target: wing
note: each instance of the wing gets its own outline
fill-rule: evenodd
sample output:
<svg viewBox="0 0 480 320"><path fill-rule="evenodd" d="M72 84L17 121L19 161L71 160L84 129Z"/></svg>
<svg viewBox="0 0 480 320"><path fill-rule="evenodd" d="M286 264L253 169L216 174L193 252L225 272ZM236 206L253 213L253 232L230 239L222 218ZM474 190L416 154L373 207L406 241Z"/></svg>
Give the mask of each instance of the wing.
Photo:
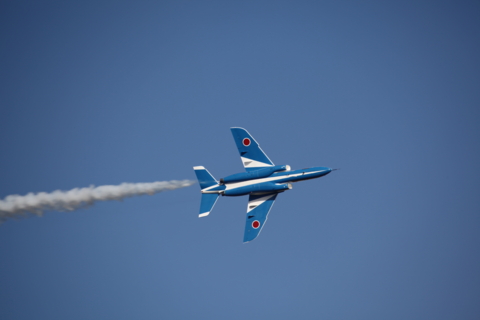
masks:
<svg viewBox="0 0 480 320"><path fill-rule="evenodd" d="M237 127L233 127L235 128L231 128L232 134L240 154L242 162L246 170L247 171L251 171L275 165L273 163L263 151L259 145L253 137L249 134L247 130Z"/></svg>
<svg viewBox="0 0 480 320"><path fill-rule="evenodd" d="M276 198L278 193L268 193L270 194L254 195L250 195L248 204L244 237L244 243L254 240L260 233L265 224L268 217L269 212Z"/></svg>

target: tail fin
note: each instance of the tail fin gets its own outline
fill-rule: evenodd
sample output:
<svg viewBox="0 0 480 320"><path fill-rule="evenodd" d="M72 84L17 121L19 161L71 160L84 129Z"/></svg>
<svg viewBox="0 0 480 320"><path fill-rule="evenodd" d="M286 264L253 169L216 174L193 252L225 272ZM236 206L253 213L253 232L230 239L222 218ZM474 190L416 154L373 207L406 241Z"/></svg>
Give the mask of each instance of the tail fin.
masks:
<svg viewBox="0 0 480 320"><path fill-rule="evenodd" d="M211 193L210 194L206 193L202 194L199 218L203 217L208 216L211 211L213 208L217 200L218 200L219 194Z"/></svg>
<svg viewBox="0 0 480 320"><path fill-rule="evenodd" d="M209 215L215 204L218 199L219 193L202 193L199 217L204 217ZM214 177L202 166L195 166L194 169L201 188L202 190L218 183Z"/></svg>
<svg viewBox="0 0 480 320"><path fill-rule="evenodd" d="M193 168L195 172L201 188L202 190L218 183L214 177L209 173L207 169L206 169L202 166L197 166Z"/></svg>

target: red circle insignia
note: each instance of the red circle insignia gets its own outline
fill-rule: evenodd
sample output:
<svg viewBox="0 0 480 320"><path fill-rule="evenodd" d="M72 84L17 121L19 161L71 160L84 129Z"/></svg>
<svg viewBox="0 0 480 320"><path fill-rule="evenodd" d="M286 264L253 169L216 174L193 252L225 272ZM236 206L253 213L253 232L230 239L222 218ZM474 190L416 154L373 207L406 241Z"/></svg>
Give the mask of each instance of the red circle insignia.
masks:
<svg viewBox="0 0 480 320"><path fill-rule="evenodd" d="M243 144L244 146L248 146L252 143L251 142L249 138L244 138L243 140Z"/></svg>
<svg viewBox="0 0 480 320"><path fill-rule="evenodd" d="M260 222L257 220L256 220L252 222L252 226L254 229L258 229L260 226Z"/></svg>

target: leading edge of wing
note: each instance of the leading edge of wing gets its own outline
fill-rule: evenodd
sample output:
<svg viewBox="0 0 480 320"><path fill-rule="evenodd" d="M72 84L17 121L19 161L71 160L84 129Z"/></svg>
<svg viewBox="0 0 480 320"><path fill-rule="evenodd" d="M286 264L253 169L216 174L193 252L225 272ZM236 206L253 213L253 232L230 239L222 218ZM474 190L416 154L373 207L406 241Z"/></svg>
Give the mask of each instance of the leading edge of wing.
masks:
<svg viewBox="0 0 480 320"><path fill-rule="evenodd" d="M249 195L248 208L247 206L246 222L244 234L244 238L243 242L246 243L251 241L258 237L265 224L272 206L278 194L279 193L268 193L270 194L253 195Z"/></svg>

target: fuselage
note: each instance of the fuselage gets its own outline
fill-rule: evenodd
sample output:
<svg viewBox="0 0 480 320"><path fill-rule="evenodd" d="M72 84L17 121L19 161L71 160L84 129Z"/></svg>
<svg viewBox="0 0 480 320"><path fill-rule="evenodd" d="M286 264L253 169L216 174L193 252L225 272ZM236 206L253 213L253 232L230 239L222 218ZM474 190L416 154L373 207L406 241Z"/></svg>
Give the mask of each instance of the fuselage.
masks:
<svg viewBox="0 0 480 320"><path fill-rule="evenodd" d="M202 193L198 218L208 217L220 196L239 196L248 195L248 201L244 237L244 243L249 242L257 238L264 227L271 209L279 193L292 189L292 183L322 177L334 170L327 167L315 167L292 171L289 165L277 165L267 156L258 143L248 131L239 127L232 127L231 131L245 171L224 177L218 180L203 166L194 166L193 168L199 183L200 189Z"/></svg>
<svg viewBox="0 0 480 320"><path fill-rule="evenodd" d="M234 179L241 181L228 182L222 183L223 179L218 183L202 190L201 193L217 193L226 196L240 196L250 194L258 194L276 192L282 192L292 188L291 183L306 180L318 178L326 175L332 171L332 169L325 167L314 167L298 170L287 170L274 172L264 177L252 179ZM236 177L240 174L229 176L232 177ZM225 180L234 180L227 177ZM286 166L281 166L284 167L290 167Z"/></svg>

